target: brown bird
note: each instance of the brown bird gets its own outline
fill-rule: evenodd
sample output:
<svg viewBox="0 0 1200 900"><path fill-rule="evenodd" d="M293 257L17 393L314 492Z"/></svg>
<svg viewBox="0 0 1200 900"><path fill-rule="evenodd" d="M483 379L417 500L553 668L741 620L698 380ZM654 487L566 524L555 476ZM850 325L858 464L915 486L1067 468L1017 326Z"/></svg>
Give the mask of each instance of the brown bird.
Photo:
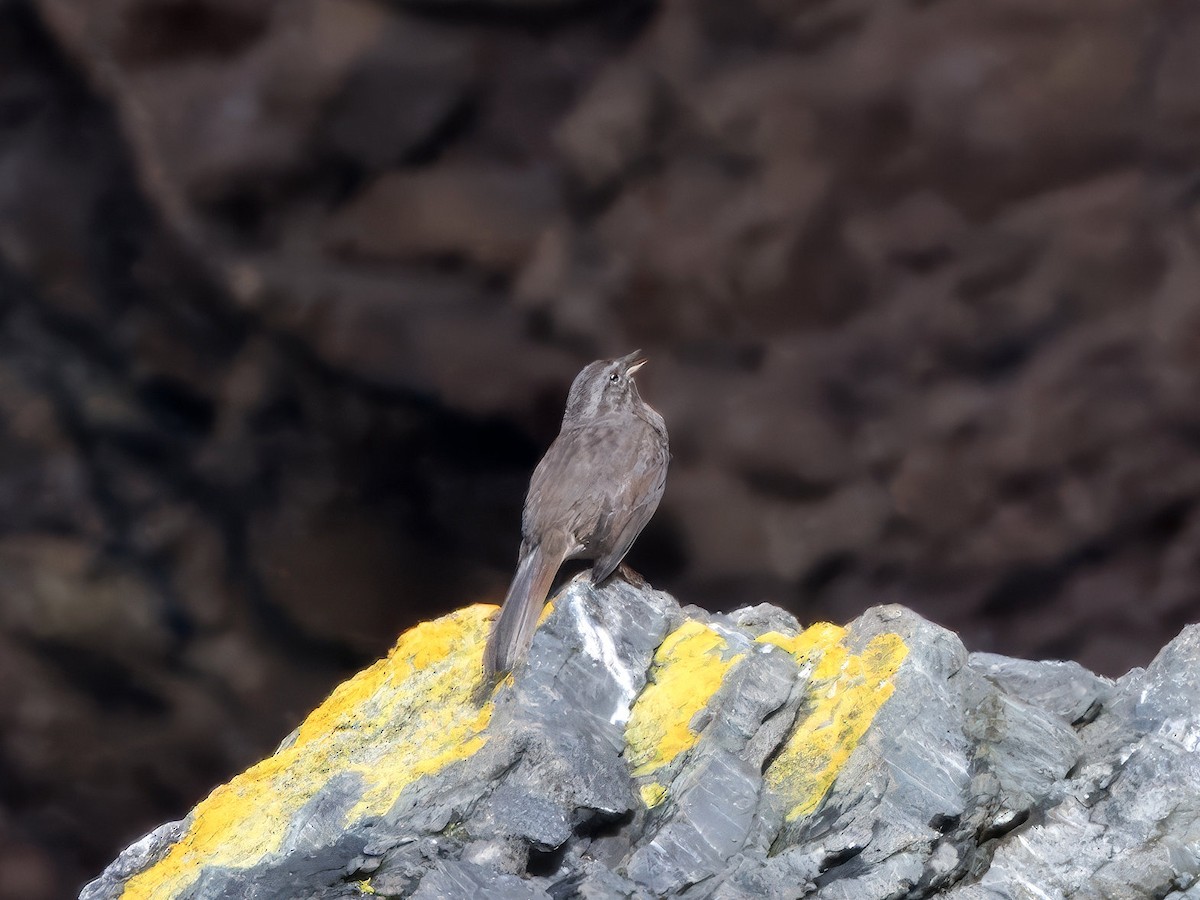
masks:
<svg viewBox="0 0 1200 900"><path fill-rule="evenodd" d="M647 362L637 351L622 358L592 362L579 373L570 389L560 433L534 471L525 501L518 567L502 607L490 634L484 656L486 683L491 684L519 663L527 650L554 577L564 560L581 558L593 560L592 582L599 585L615 570L656 509L664 489L669 456L667 431L661 415L641 399L632 376Z"/></svg>

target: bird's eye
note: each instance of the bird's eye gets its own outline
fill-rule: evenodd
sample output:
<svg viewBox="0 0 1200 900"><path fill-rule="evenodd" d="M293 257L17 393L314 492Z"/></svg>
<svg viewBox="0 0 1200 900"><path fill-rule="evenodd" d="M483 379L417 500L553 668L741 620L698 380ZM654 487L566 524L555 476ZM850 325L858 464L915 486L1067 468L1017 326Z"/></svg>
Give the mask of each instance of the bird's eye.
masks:
<svg viewBox="0 0 1200 900"><path fill-rule="evenodd" d="M620 379L619 373L614 372L609 375L609 381L614 384L618 383Z"/></svg>

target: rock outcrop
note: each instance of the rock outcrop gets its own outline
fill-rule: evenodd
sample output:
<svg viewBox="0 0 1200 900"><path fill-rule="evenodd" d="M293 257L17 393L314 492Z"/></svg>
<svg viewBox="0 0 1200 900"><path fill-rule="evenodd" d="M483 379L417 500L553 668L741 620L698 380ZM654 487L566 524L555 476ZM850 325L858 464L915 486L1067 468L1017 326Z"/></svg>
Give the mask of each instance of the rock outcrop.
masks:
<svg viewBox="0 0 1200 900"><path fill-rule="evenodd" d="M597 590L581 577L560 594L538 630L527 666L488 697L479 696L480 657L493 607L474 605L407 631L388 656L340 686L272 755L215 791L181 822L168 823L133 845L82 893L82 900L405 897L584 898L843 898L1192 897L1200 882L1200 627L1190 626L1149 665L1112 682L1069 662L1033 662L967 651L956 636L900 606L874 607L844 627L823 623L803 628L788 614L766 605L718 616L678 604L668 594L617 583Z"/></svg>

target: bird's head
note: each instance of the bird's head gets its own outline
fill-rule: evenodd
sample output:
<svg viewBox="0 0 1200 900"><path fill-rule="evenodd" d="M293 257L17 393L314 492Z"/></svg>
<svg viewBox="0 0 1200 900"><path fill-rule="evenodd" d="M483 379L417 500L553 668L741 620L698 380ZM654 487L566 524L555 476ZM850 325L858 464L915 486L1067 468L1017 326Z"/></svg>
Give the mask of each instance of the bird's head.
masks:
<svg viewBox="0 0 1200 900"><path fill-rule="evenodd" d="M595 361L586 366L576 377L571 387L564 417L564 424L580 422L617 412L641 400L633 375L648 361L639 350L619 358Z"/></svg>

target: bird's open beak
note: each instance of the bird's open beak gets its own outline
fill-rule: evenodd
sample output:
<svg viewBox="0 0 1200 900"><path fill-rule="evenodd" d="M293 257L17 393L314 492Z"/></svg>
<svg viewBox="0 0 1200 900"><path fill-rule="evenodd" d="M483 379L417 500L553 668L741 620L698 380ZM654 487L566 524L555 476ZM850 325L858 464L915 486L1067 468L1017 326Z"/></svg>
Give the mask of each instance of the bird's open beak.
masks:
<svg viewBox="0 0 1200 900"><path fill-rule="evenodd" d="M648 359L641 356L641 351L637 350L621 359L625 367L625 371L627 375L632 375L647 363Z"/></svg>

